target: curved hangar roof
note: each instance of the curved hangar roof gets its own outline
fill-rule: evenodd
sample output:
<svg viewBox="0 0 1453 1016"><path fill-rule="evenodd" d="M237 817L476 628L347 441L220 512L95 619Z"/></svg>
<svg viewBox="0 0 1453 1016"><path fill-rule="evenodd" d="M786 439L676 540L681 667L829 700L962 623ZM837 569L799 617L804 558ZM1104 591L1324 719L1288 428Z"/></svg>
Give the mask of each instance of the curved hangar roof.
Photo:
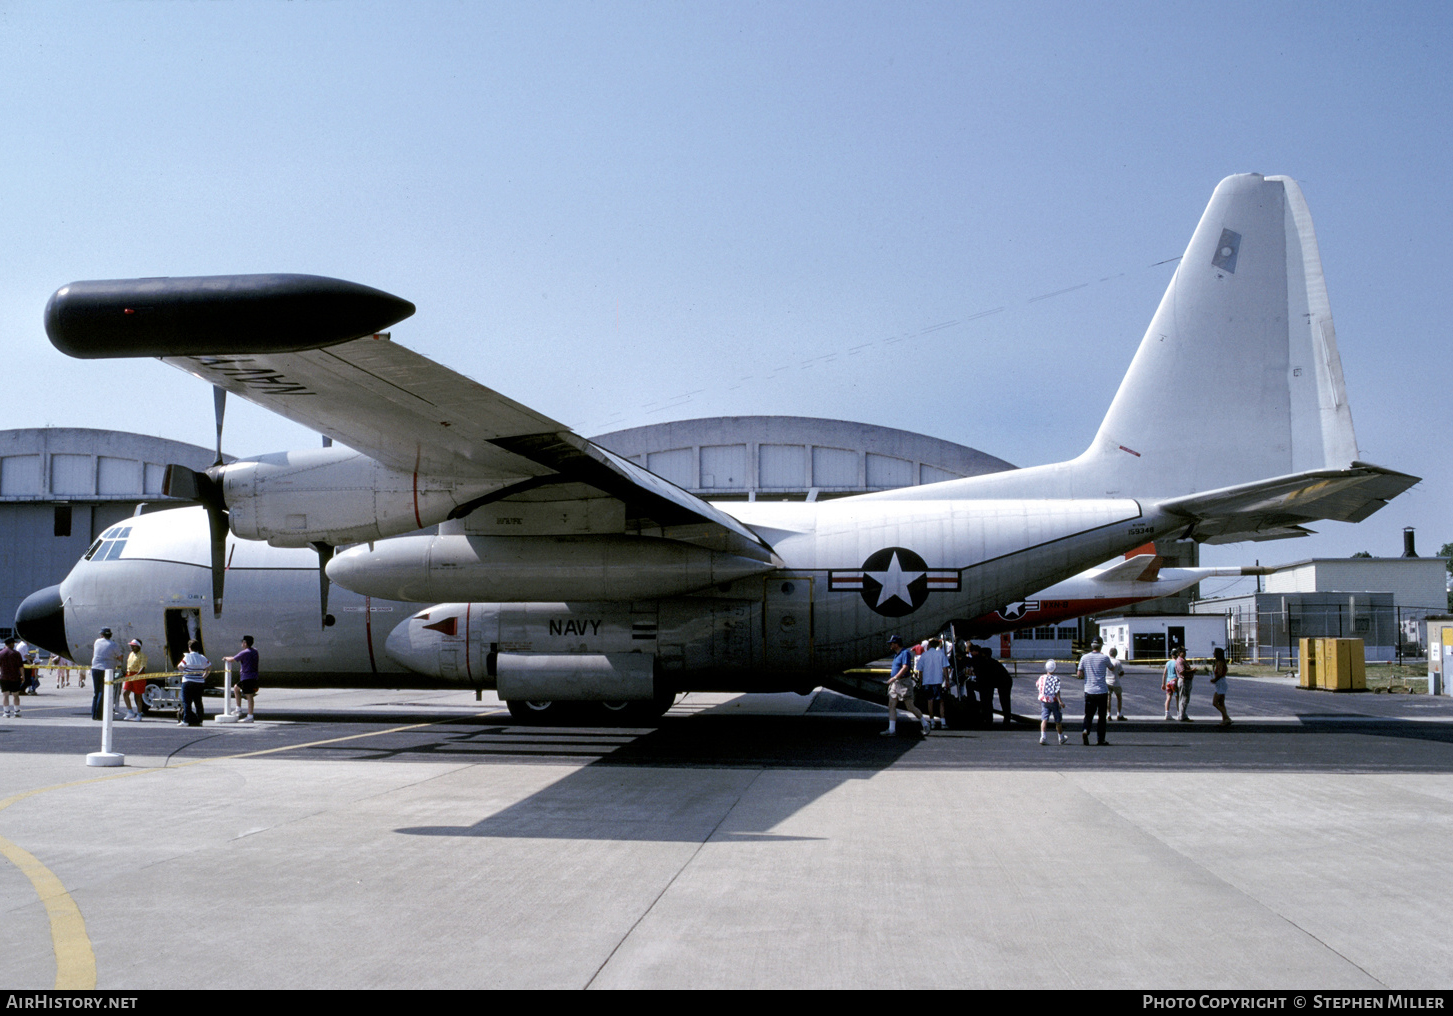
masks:
<svg viewBox="0 0 1453 1016"><path fill-rule="evenodd" d="M591 439L695 494L718 500L749 497L840 496L934 482L1016 468L1011 463L969 447L907 431L852 422L789 416L735 416L676 421L613 432Z"/></svg>
<svg viewBox="0 0 1453 1016"><path fill-rule="evenodd" d="M195 469L206 469L215 458L213 451L195 445L141 434L82 428L31 428L0 431L0 500L11 502L77 502L133 501L160 496L166 463L179 463Z"/></svg>

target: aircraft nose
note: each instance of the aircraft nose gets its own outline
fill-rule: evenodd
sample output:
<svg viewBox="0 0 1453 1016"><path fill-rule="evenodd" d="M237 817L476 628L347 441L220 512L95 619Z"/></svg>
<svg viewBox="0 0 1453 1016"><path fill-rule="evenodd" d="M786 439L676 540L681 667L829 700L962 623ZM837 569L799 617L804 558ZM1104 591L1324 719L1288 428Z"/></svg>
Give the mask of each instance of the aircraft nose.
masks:
<svg viewBox="0 0 1453 1016"><path fill-rule="evenodd" d="M64 607L59 585L54 585L32 593L22 601L15 616L14 628L22 639L53 654L65 657L72 656L65 634Z"/></svg>
<svg viewBox="0 0 1453 1016"><path fill-rule="evenodd" d="M385 641L385 653L393 661L417 673L439 677L438 652L440 637L436 632L424 629L423 621L410 617L394 628Z"/></svg>

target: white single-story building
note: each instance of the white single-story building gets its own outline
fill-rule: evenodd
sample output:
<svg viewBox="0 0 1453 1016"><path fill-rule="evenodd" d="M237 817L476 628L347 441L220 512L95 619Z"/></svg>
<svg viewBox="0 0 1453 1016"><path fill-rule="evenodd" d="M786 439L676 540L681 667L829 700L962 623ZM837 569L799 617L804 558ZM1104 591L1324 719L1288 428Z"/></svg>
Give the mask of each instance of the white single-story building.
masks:
<svg viewBox="0 0 1453 1016"><path fill-rule="evenodd" d="M1216 648L1226 649L1228 645L1226 620L1224 616L1200 615L1140 615L1096 618L1106 653L1112 647L1116 648L1120 657L1127 660L1145 659L1164 660L1174 648L1185 648L1191 658L1210 658Z"/></svg>

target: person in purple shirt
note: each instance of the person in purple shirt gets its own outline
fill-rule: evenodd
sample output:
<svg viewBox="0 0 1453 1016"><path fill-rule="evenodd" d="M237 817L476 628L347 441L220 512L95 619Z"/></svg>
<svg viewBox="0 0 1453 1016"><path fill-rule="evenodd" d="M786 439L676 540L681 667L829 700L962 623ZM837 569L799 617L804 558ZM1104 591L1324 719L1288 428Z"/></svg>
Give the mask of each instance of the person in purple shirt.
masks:
<svg viewBox="0 0 1453 1016"><path fill-rule="evenodd" d="M241 640L243 649L234 656L224 658L229 662L237 662L239 669L239 681L234 690L239 715L238 722L245 723L253 722L255 715L255 695L259 687L258 668L259 653L253 646L254 640L251 635L244 635ZM247 714L242 716L242 699L245 694L247 701Z"/></svg>

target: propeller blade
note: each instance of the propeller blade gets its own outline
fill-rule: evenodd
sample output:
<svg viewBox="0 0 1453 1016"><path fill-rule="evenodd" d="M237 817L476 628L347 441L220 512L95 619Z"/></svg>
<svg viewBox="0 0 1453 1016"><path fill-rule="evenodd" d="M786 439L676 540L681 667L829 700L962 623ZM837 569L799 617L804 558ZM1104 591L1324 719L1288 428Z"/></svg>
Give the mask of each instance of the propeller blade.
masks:
<svg viewBox="0 0 1453 1016"><path fill-rule="evenodd" d="M321 610L321 625L325 630L328 625L328 598L330 582L326 573L326 566L334 554L335 548L325 543L315 541L312 545L318 555L319 561L320 600Z"/></svg>
<svg viewBox="0 0 1453 1016"><path fill-rule="evenodd" d="M223 425L227 391L219 386L214 386L214 412L216 424L216 457L213 467L223 465L222 442Z"/></svg>
<svg viewBox="0 0 1453 1016"><path fill-rule="evenodd" d="M168 496L198 502L205 508L208 516L214 617L221 617L224 581L226 540L229 528L228 513L220 482L207 474L176 464L169 464L164 475L163 492Z"/></svg>
<svg viewBox="0 0 1453 1016"><path fill-rule="evenodd" d="M219 510L212 504L206 504L210 533L211 553L212 593L214 617L220 617L222 610L224 579L226 567L225 554L229 525L226 511Z"/></svg>

